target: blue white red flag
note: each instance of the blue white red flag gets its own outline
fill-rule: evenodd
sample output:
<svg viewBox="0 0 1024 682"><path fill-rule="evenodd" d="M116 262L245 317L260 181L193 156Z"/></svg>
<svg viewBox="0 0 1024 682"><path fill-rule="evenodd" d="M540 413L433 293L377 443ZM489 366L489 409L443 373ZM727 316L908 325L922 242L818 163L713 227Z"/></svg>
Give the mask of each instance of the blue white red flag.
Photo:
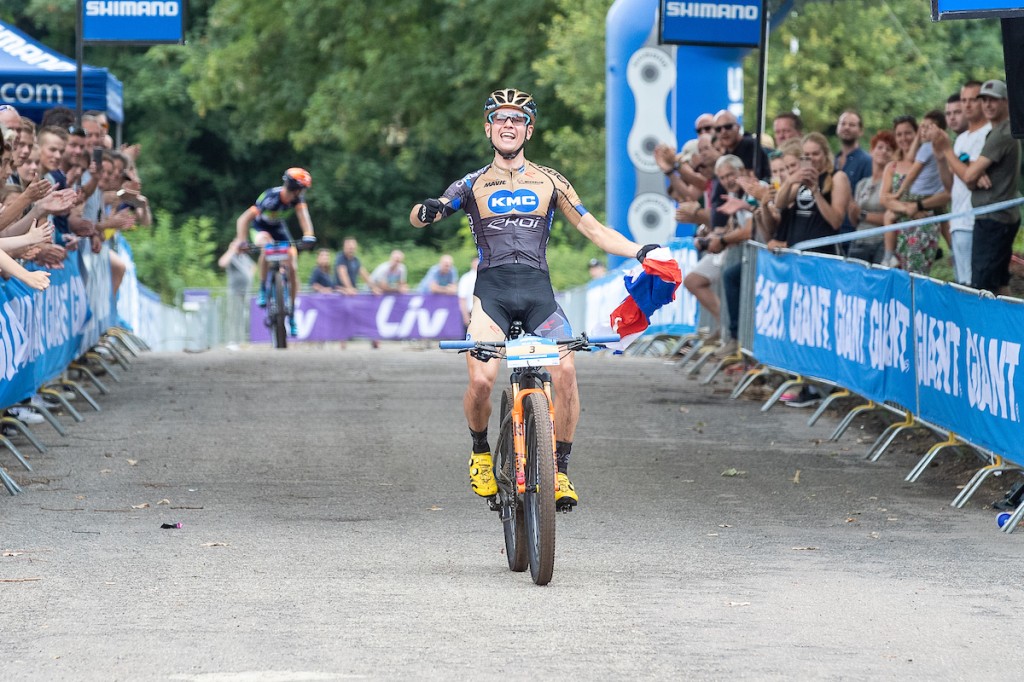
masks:
<svg viewBox="0 0 1024 682"><path fill-rule="evenodd" d="M613 332L619 335L621 348L625 348L644 332L650 324L650 317L659 309L675 299L675 293L683 278L678 264L671 256L671 251L665 247L661 247L648 253L643 262L625 275L624 282L628 295L610 315L610 325Z"/></svg>

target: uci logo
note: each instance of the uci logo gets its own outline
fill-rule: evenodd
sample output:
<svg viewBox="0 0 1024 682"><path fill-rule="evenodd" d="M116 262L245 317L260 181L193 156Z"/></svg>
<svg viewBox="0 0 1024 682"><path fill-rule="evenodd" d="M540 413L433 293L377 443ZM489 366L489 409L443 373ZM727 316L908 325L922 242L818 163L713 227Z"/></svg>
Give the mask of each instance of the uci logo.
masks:
<svg viewBox="0 0 1024 682"><path fill-rule="evenodd" d="M539 205L539 200L537 196L532 190L521 189L514 192L506 190L500 190L489 197L488 202L488 206L491 211L496 214L504 214L515 210L530 211L537 209Z"/></svg>

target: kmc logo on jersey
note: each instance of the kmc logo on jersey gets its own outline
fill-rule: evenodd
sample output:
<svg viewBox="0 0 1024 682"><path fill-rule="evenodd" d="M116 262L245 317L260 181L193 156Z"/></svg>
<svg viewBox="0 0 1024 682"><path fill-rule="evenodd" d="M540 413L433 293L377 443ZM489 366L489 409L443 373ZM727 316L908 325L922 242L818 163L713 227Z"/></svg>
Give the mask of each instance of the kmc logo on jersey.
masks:
<svg viewBox="0 0 1024 682"><path fill-rule="evenodd" d="M537 209L540 203L537 194L530 190L520 189L513 192L503 190L497 191L488 198L488 207L494 214L505 214L516 210L529 212Z"/></svg>

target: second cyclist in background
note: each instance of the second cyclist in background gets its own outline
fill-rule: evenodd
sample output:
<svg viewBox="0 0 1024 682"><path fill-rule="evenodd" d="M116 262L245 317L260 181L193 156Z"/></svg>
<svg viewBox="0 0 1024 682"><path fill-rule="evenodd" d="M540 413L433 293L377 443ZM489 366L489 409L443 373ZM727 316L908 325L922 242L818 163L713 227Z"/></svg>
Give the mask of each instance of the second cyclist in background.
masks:
<svg viewBox="0 0 1024 682"><path fill-rule="evenodd" d="M305 169L294 167L286 170L282 178L283 184L266 190L260 194L255 203L240 215L236 222L236 238L230 246L235 251L247 241L247 235L250 224L256 230L255 245L259 247L259 281L258 306L265 307L267 303L266 280L268 268L261 248L269 243L293 241L288 225L288 218L296 215L302 234L302 242L310 247L317 242L305 199L305 191L311 187L312 181L310 173ZM293 247L291 251L291 259L289 275L290 301L293 310L298 287L297 272L297 250ZM295 320L293 315L290 319L290 332L293 337L298 334Z"/></svg>

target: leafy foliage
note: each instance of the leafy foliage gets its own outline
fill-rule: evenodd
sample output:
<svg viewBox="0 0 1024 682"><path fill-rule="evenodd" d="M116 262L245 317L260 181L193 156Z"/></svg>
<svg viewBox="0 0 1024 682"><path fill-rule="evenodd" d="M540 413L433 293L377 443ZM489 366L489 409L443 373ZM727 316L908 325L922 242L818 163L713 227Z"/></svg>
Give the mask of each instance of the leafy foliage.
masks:
<svg viewBox="0 0 1024 682"><path fill-rule="evenodd" d="M190 217L176 227L172 215L167 210L158 210L152 228L128 231L125 235L133 252L138 278L161 296L164 303L173 303L175 295L186 287L206 287L220 285L220 279L213 269L214 254L216 247L213 238L213 221L208 218Z"/></svg>
<svg viewBox="0 0 1024 682"><path fill-rule="evenodd" d="M930 109L943 109L948 96L969 79L1003 78L1001 35L997 20L931 22L929 3L910 0L867 0L863 2L841 1L803 2L770 37L768 56L766 128L770 131L771 117L783 111L797 111L804 120L805 131L829 132L844 109L851 108L860 111L868 133L891 126L892 118L906 113L919 117ZM755 50L746 61L746 102L756 103L757 55ZM748 120L753 122L753 112L748 108Z"/></svg>
<svg viewBox="0 0 1024 682"><path fill-rule="evenodd" d="M250 0L189 0L188 44L136 48L87 46L85 61L109 67L124 83L126 114L123 139L141 144L140 170L148 197L183 225L172 232L208 230L207 239L223 247L234 233L235 218L289 166L302 165L314 174L309 207L321 244L337 248L348 233L360 237L367 264L382 261L393 246L404 245L410 269L432 265L440 251L450 251L463 271L474 249L464 223L451 219L425 230L412 230L407 218L411 204L440 193L449 182L487 163L492 155L482 132L481 101L495 87L513 86L532 91L540 104L540 121L528 151L531 160L560 169L574 184L585 206L600 218L604 213L605 20L613 0L421 0L399 3ZM854 106L863 113L868 133L890 124L892 116L938 108L965 78L1001 77L1001 36L996 21L931 22L925 0L795 0L793 12L770 38L767 115L798 108L809 130L828 131L844 108ZM62 53L74 54L74 0L3 0L0 16ZM132 240L153 240L152 284L158 288L200 284L214 269L210 260L171 256L175 246L158 224L151 234L133 232ZM553 229L549 252L556 286L567 286L558 278L584 276L586 259L600 253L564 222ZM748 120L753 120L757 63L755 50L747 63ZM779 9L783 0L769 0L769 7ZM183 268L199 268L186 279Z"/></svg>

